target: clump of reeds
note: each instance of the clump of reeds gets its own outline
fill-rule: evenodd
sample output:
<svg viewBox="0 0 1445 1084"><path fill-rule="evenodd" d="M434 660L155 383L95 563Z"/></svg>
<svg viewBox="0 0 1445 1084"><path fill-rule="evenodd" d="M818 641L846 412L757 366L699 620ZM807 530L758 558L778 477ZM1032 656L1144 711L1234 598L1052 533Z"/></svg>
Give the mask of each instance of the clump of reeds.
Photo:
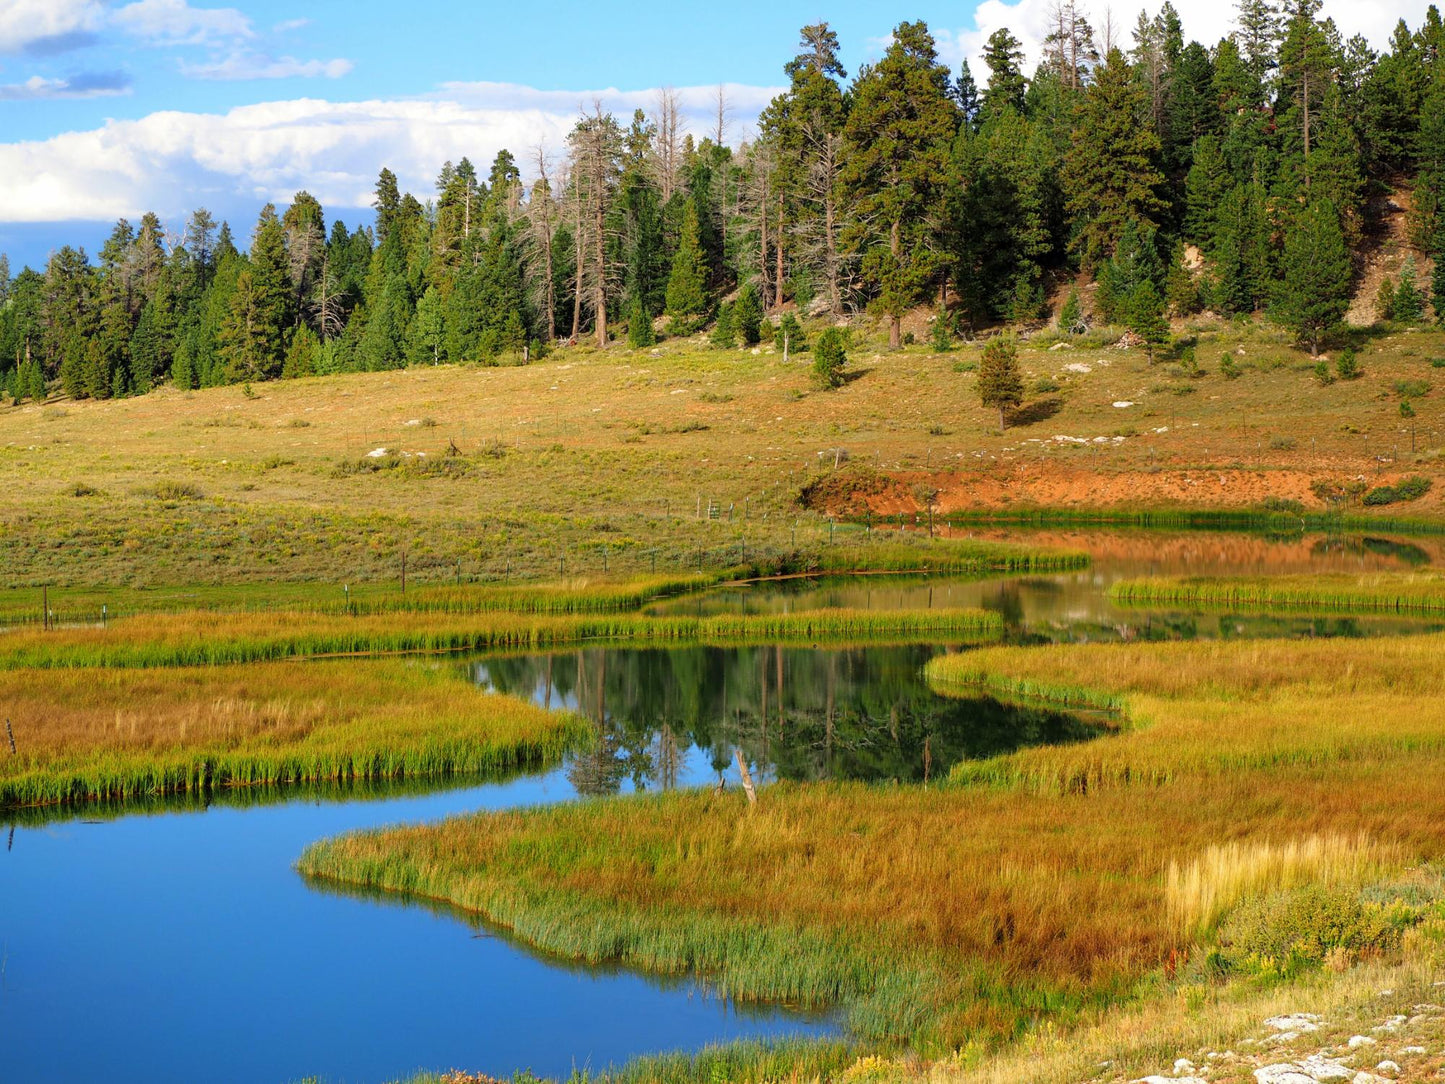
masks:
<svg viewBox="0 0 1445 1084"><path fill-rule="evenodd" d="M0 639L0 670L21 668L160 667L218 665L308 657L521 648L593 641L718 643L944 639L966 642L997 638L1003 631L999 615L976 609L874 611L827 609L799 613L660 616L633 613L559 616L499 613L466 618L400 614L355 618L298 614L194 615L151 615L99 628L14 632Z"/></svg>
<svg viewBox="0 0 1445 1084"><path fill-rule="evenodd" d="M1377 843L1364 836L1313 835L1280 843L1264 840L1240 840L1208 847L1202 855L1186 862L1170 861L1165 876L1166 897L1172 922L1186 935L1203 936L1211 932L1229 909L1248 897L1319 882L1335 886L1360 886L1401 860L1400 848Z"/></svg>
<svg viewBox="0 0 1445 1084"><path fill-rule="evenodd" d="M1383 573L1359 576L1324 574L1250 578L1153 578L1118 582L1109 589L1111 597L1122 604L1136 606L1166 605L1235 610L1400 613L1429 613L1445 611L1445 577L1431 572Z"/></svg>

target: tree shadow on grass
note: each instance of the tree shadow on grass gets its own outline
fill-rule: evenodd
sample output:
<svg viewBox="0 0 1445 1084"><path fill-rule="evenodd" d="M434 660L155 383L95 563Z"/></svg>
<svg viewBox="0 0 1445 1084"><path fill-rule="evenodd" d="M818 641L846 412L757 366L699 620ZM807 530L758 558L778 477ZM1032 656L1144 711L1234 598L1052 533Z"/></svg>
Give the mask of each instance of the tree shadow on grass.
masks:
<svg viewBox="0 0 1445 1084"><path fill-rule="evenodd" d="M1009 414L1009 426L1014 427L1028 426L1051 419L1061 411L1064 404L1062 398L1054 396L1032 402L1020 407Z"/></svg>

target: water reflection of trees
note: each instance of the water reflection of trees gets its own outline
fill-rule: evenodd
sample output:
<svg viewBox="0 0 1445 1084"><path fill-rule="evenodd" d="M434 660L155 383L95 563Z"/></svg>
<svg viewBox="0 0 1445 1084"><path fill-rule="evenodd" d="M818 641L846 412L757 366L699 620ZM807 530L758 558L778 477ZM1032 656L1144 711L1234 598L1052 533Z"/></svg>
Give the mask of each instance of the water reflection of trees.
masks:
<svg viewBox="0 0 1445 1084"><path fill-rule="evenodd" d="M682 781L688 748L705 750L714 772L721 776L737 747L754 764L781 779L922 781L940 775L959 760L991 756L1027 745L1076 740L1093 735L1093 729L1075 718L1040 709L1009 706L987 699L959 701L935 696L922 681L922 666L935 650L924 647L872 647L831 652L774 647L722 648L694 647L669 650L584 650L560 656L489 658L481 665L494 688L554 706L571 705L591 719L598 730L596 746L571 762L568 777L582 794L611 794L629 780L638 789L675 787Z"/></svg>

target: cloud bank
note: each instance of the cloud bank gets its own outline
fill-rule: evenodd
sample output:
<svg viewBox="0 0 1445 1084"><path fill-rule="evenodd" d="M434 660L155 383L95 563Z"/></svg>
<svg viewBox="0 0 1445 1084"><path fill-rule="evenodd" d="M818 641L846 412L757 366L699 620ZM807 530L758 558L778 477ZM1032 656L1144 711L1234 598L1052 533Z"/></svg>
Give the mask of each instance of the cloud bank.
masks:
<svg viewBox="0 0 1445 1084"><path fill-rule="evenodd" d="M452 83L428 98L347 102L306 99L260 103L217 114L165 111L134 120L113 120L96 129L62 134L46 140L0 144L0 221L23 223L108 220L152 210L174 220L198 206L258 208L267 201L285 204L304 187L330 208L369 208L378 170L386 165L421 199L430 195L441 164L469 156L483 172L500 149L509 149L526 168L538 146L554 157L560 153L580 111L598 101L625 123L635 108L653 109L657 91L542 91L509 83ZM730 140L743 137L777 89L732 85L726 87ZM716 127L717 87L677 89L687 127L700 136Z"/></svg>

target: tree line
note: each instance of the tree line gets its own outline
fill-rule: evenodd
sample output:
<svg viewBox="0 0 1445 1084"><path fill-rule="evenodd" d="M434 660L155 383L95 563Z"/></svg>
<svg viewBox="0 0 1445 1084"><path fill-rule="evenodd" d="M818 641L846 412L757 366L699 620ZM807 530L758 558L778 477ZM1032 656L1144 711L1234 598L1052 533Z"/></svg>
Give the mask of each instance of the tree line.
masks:
<svg viewBox="0 0 1445 1084"><path fill-rule="evenodd" d="M901 22L880 58L849 77L828 24L804 26L785 90L761 113L755 138L729 146L723 97L711 132L688 133L674 92L622 122L598 105L580 115L559 161L499 153L484 177L468 159L443 165L428 203L402 192L391 170L379 172L374 223L351 232L303 190L283 212L265 206L243 251L229 226L200 209L174 234L153 214L118 223L93 260L81 248L59 248L41 270L0 268L0 382L15 399L42 398L56 381L69 396L98 398L140 393L167 381L184 388L312 374L535 356L562 341L627 339L636 348L715 324L715 342L756 342L769 315L875 313L899 347L904 314L924 302L940 302L940 334L1045 317L1050 284L1080 272L1099 284L1087 307L1076 293L1063 304L1061 323L1123 323L1154 339L1166 314L1274 312L1313 346L1342 317L1372 195L1413 180L1412 244L1431 255L1445 249L1445 87L1441 58L1445 26L1433 5L1416 31L1400 21L1384 53L1319 17L1320 0L1240 0L1236 32L1211 46L1188 40L1170 2L1131 27L1094 26L1078 0L1054 0L1042 64L1026 77L1021 43L1005 28L987 39L981 85L968 65L949 70L924 22Z"/></svg>

